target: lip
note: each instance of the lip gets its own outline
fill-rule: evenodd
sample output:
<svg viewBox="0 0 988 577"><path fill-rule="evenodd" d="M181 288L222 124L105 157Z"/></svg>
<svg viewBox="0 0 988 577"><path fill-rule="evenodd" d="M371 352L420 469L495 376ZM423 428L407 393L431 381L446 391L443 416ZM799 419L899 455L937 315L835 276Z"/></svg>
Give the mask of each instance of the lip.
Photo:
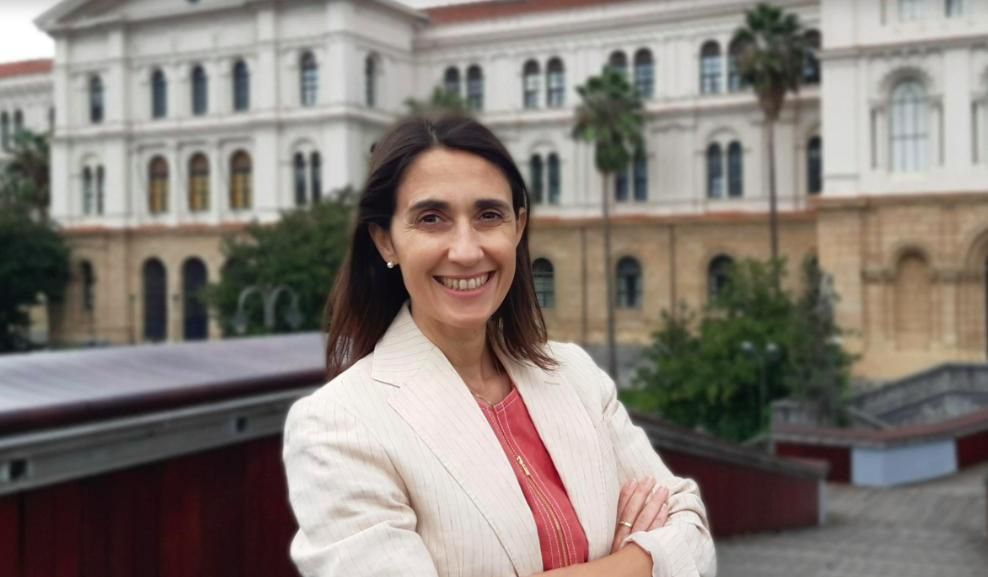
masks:
<svg viewBox="0 0 988 577"><path fill-rule="evenodd" d="M433 277L434 282L445 291L448 295L458 298L472 298L482 294L492 285L497 275L497 271L488 271L489 277L483 285L475 289L468 291L460 291L451 289L443 284L438 278ZM479 275L475 274L469 275L437 275L445 278L458 279L464 279L473 278Z"/></svg>

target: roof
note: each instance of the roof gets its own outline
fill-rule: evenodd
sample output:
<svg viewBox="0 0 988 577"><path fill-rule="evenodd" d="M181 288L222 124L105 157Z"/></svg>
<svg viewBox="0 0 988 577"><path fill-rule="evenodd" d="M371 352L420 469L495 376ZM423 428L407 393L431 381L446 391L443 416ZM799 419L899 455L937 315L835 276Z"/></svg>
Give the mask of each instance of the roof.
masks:
<svg viewBox="0 0 988 577"><path fill-rule="evenodd" d="M525 15L535 13L556 11L597 6L611 5L621 2L627 2L632 0L487 0L479 2L435 7L424 10L433 24L450 24Z"/></svg>
<svg viewBox="0 0 988 577"><path fill-rule="evenodd" d="M0 79L42 74L49 74L53 69L53 59L35 59L22 61L4 63L0 63Z"/></svg>

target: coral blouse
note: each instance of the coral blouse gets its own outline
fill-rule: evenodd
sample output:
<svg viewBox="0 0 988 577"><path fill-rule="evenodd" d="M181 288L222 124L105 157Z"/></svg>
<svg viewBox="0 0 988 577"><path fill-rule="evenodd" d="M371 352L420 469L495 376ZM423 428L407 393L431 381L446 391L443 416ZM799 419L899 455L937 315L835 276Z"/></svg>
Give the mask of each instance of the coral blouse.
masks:
<svg viewBox="0 0 988 577"><path fill-rule="evenodd" d="M511 392L499 403L492 406L481 400L477 401L496 435L511 464L536 523L545 571L586 562L588 557L588 544L585 534L560 477L537 431L517 388L512 388Z"/></svg>

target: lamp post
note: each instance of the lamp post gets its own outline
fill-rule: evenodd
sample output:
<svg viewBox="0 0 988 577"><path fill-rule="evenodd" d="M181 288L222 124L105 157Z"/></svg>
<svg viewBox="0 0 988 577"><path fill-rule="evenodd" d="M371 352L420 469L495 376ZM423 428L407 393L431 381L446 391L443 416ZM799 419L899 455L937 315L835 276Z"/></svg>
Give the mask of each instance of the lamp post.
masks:
<svg viewBox="0 0 988 577"><path fill-rule="evenodd" d="M758 408L759 424L764 420L765 403L767 394L767 369L769 363L774 363L780 355L780 348L776 343L769 341L765 344L763 348L758 347L749 340L744 340L740 346L742 352L750 359L757 361L759 365L759 404Z"/></svg>
<svg viewBox="0 0 988 577"><path fill-rule="evenodd" d="M269 331L273 331L275 326L275 315L278 298L283 294L287 294L291 300L285 320L293 330L301 326L302 320L301 314L298 308L298 295L294 290L284 285L279 285L275 287L260 287L254 284L242 290L239 296L237 310L232 322L234 330L239 334L243 335L246 331L248 326L248 321L245 309L245 304L250 297L256 294L261 298L264 312L264 326Z"/></svg>

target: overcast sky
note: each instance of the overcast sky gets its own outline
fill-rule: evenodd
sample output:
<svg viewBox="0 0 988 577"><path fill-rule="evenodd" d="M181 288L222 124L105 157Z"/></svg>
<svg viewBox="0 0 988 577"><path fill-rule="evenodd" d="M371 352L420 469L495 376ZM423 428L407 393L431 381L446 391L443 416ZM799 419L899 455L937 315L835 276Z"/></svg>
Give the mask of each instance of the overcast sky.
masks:
<svg viewBox="0 0 988 577"><path fill-rule="evenodd" d="M61 0L0 0L0 62L52 57L54 53L54 45L50 38L34 26L33 20ZM459 3L470 0L401 0L406 4L419 7Z"/></svg>

